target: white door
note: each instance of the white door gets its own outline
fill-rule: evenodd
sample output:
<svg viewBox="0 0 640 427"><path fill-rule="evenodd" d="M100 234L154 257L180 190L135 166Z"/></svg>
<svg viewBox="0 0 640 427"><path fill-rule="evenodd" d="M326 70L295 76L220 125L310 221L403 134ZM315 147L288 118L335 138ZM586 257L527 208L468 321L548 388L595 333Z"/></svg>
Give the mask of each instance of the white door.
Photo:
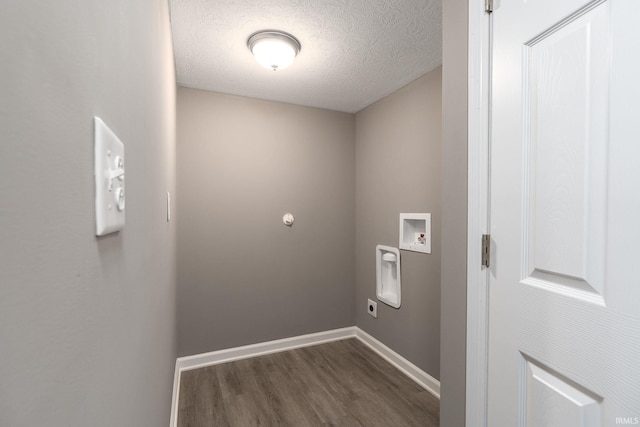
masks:
<svg viewBox="0 0 640 427"><path fill-rule="evenodd" d="M490 231L493 245L489 284L488 427L532 426L549 427L640 425L640 0L499 0L493 14L493 46Z"/></svg>

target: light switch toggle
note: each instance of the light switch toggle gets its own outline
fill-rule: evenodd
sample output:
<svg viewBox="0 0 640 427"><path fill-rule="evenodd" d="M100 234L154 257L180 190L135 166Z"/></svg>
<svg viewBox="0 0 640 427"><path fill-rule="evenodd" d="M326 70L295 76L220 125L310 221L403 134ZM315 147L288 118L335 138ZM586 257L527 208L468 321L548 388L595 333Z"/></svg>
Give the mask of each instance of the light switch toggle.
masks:
<svg viewBox="0 0 640 427"><path fill-rule="evenodd" d="M113 180L117 179L123 182L125 173L124 170L124 163L123 159L118 155L115 160L115 165L116 169L109 169L106 173L106 178L108 182L108 191L113 191Z"/></svg>
<svg viewBox="0 0 640 427"><path fill-rule="evenodd" d="M118 211L123 211L125 206L125 203L124 190L122 187L118 188L115 194L115 198L116 204Z"/></svg>

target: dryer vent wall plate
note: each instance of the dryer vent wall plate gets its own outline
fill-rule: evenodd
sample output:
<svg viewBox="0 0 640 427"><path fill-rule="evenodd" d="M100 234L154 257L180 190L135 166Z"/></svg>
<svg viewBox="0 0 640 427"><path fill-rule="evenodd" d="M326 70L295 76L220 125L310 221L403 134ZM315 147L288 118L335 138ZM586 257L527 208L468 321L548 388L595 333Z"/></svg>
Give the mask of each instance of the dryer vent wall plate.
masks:
<svg viewBox="0 0 640 427"><path fill-rule="evenodd" d="M98 117L94 117L95 172L96 235L101 236L115 232L124 228L125 220L125 160L124 145L111 129Z"/></svg>

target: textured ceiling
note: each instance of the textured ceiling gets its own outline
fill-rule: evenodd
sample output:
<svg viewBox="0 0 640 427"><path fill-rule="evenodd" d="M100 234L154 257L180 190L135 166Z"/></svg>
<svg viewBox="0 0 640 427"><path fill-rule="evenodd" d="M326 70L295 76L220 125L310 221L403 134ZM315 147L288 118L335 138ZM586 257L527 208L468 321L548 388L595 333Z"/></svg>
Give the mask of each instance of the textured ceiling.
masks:
<svg viewBox="0 0 640 427"><path fill-rule="evenodd" d="M178 85L182 86L348 112L356 112L430 71L441 64L441 0L170 0ZM259 66L246 46L247 39L252 33L265 29L276 29L293 34L302 44L301 52L289 68L274 72Z"/></svg>

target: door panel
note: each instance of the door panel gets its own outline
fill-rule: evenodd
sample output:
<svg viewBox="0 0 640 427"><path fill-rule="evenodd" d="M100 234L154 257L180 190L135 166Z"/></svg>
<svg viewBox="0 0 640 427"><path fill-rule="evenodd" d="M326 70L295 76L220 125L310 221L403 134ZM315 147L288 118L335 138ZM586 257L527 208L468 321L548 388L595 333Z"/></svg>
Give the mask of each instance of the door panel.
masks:
<svg viewBox="0 0 640 427"><path fill-rule="evenodd" d="M491 232L494 248L489 283L489 343L488 426L613 426L625 420L640 420L640 147L640 58L640 38L636 29L640 15L640 0L502 0L493 12L493 34L491 176Z"/></svg>
<svg viewBox="0 0 640 427"><path fill-rule="evenodd" d="M602 3L596 7L572 16L525 44L523 73L524 121L524 142L529 145L524 151L524 185L529 194L525 201L525 234L524 238L525 268L521 277L529 284L542 286L552 291L602 299L604 278L606 184L607 160L607 99L608 65L600 58L607 58L608 36L608 3Z"/></svg>
<svg viewBox="0 0 640 427"><path fill-rule="evenodd" d="M524 377L522 381L525 386L525 398L522 424L526 426L546 426L557 425L565 427L593 427L600 426L602 398L566 379L551 370L532 361L522 358Z"/></svg>

